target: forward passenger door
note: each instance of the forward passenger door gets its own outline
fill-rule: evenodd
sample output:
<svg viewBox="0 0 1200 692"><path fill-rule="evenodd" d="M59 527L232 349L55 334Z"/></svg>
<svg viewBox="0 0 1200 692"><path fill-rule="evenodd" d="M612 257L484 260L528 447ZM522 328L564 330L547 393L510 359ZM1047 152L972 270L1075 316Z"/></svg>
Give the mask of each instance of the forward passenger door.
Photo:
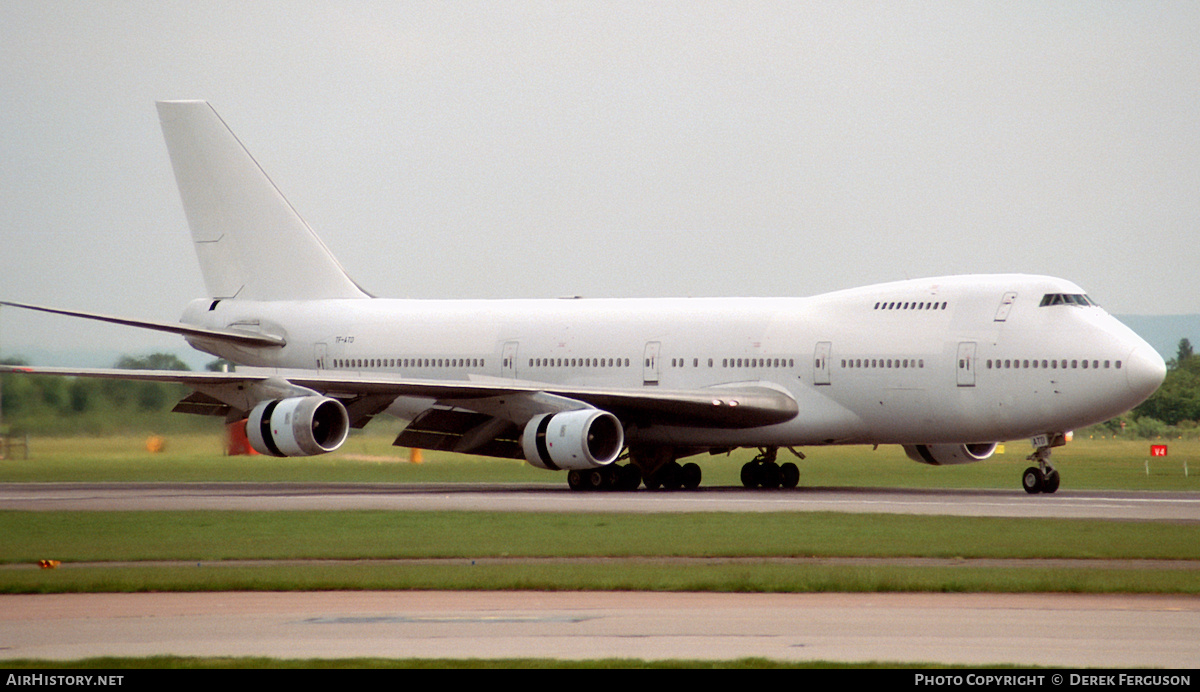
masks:
<svg viewBox="0 0 1200 692"><path fill-rule="evenodd" d="M961 342L958 347L957 362L957 385L960 387L974 387L976 381L975 372L976 362L975 364L976 342Z"/></svg>
<svg viewBox="0 0 1200 692"><path fill-rule="evenodd" d="M657 386L659 383L659 358L661 347L661 342L646 342L644 354L644 361L643 382L644 386Z"/></svg>
<svg viewBox="0 0 1200 692"><path fill-rule="evenodd" d="M831 382L830 377L829 358L831 351L831 342L817 342L814 354L813 369L813 379L814 385L829 385Z"/></svg>

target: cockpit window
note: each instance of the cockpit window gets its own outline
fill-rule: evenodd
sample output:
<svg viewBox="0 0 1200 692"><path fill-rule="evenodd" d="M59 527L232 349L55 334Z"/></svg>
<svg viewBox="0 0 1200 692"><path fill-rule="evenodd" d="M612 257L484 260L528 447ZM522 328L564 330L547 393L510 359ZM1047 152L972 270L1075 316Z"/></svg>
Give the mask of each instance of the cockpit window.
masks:
<svg viewBox="0 0 1200 692"><path fill-rule="evenodd" d="M1040 304L1041 307L1057 305L1097 306L1086 294L1045 294Z"/></svg>

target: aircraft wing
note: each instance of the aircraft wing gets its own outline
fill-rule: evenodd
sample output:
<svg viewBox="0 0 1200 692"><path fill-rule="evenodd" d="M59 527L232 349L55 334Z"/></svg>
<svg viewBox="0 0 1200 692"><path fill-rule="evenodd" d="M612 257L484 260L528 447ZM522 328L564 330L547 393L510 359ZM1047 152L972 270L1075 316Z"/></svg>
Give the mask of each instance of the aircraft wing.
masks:
<svg viewBox="0 0 1200 692"><path fill-rule="evenodd" d="M521 425L536 414L592 407L608 411L624 421L724 428L746 428L785 422L799 413L797 401L783 389L762 383L748 382L691 390L570 386L511 379L486 377L463 380L423 380L376 374L354 377L322 371L244 368L236 372L203 372L108 369L87 369L4 365L0 372L180 383L197 391L177 405L176 411L221 415L245 413L261 400L320 394L342 401L349 411L352 425L359 427L399 397L429 399L437 406L475 412Z"/></svg>

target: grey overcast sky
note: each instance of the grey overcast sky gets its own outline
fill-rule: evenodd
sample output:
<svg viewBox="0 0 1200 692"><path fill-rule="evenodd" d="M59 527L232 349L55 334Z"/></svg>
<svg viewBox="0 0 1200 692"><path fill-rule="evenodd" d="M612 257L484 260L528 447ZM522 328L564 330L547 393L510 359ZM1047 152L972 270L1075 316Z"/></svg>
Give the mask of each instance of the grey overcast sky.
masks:
<svg viewBox="0 0 1200 692"><path fill-rule="evenodd" d="M205 296L153 104L157 99L207 98L360 284L383 297L470 297L807 295L874 282L957 273L1040 272L1074 280L1113 313L1176 314L1200 311L1200 2L569 2L204 2L69 2L5 0L0 12L0 298L171 321L189 300ZM64 359L87 349L188 351L179 338L6 309L0 315L0 356L52 350Z"/></svg>

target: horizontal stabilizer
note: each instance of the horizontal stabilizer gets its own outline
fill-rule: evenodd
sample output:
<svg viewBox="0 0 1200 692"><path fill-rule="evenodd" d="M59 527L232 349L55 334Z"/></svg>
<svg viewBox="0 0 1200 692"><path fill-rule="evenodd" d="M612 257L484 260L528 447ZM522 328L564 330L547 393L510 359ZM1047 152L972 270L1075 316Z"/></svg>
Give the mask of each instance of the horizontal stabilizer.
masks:
<svg viewBox="0 0 1200 692"><path fill-rule="evenodd" d="M215 329L191 326L178 323L171 323L124 318L100 314L4 301L0 301L0 305L88 319L122 325L182 335L186 337L196 337L233 343L245 346L271 346L282 347L287 343L283 338L267 334L228 329Z"/></svg>

